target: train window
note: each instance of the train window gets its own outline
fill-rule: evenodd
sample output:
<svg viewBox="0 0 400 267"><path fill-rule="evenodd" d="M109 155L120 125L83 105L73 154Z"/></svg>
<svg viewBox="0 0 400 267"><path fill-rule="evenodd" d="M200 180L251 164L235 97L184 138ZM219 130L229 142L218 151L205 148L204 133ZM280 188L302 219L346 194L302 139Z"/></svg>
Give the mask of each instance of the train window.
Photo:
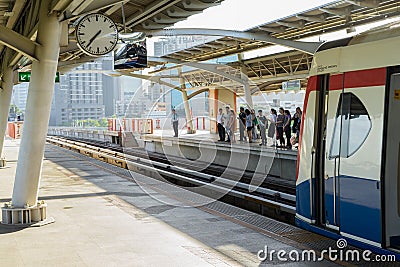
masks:
<svg viewBox="0 0 400 267"><path fill-rule="evenodd" d="M359 149L366 139L371 129L372 124L368 113L364 105L358 97L351 93L342 93L339 100L332 140L329 157L331 158L342 157L347 158L351 156Z"/></svg>

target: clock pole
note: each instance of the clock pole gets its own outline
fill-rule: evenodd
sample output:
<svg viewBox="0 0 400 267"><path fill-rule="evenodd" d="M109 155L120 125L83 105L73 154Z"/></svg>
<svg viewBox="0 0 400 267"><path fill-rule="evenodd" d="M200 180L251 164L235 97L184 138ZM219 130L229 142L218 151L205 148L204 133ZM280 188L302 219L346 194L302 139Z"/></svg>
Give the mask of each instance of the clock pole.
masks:
<svg viewBox="0 0 400 267"><path fill-rule="evenodd" d="M46 204L42 203L38 203L38 191L43 159L52 99L54 89L56 72L58 61L60 46L61 25L55 13L49 14L48 13L51 0L41 0L40 5L39 22L38 26L37 41L40 45L35 51L38 61L34 61L32 65L32 72L31 81L29 86L26 110L26 114L19 153L12 199L11 206L3 208L3 214L11 216L6 223L13 224L15 220L18 224L18 218L13 218L18 214L24 216L29 216L28 221L22 222L23 223L41 222L46 223ZM5 219L3 215L3 223Z"/></svg>

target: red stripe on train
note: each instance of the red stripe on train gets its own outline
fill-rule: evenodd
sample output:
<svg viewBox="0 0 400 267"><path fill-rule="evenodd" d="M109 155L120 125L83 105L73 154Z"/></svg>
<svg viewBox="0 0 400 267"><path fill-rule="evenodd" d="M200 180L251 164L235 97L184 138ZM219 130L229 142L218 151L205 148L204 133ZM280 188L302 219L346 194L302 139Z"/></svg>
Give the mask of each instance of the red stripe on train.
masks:
<svg viewBox="0 0 400 267"><path fill-rule="evenodd" d="M343 74L331 75L329 85L329 90L340 90L344 87L345 88L355 88L377 86L381 86L386 84L386 68L379 68L375 69L357 71L347 72ZM343 81L343 76L344 78L344 84Z"/></svg>

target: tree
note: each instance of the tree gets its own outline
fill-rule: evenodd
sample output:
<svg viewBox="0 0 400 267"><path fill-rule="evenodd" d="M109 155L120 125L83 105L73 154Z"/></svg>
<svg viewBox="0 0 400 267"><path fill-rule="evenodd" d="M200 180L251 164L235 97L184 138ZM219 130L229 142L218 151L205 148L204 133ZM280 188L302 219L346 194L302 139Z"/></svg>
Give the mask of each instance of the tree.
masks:
<svg viewBox="0 0 400 267"><path fill-rule="evenodd" d="M9 106L11 107L10 108L9 113L12 114L22 114L21 110L15 105L13 104Z"/></svg>

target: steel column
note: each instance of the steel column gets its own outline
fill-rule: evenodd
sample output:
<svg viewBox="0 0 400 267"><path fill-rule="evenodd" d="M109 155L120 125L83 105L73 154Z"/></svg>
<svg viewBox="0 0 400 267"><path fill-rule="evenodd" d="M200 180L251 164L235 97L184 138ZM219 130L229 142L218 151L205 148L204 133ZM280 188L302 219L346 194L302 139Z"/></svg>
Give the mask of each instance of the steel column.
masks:
<svg viewBox="0 0 400 267"><path fill-rule="evenodd" d="M5 134L6 130L11 99L13 87L13 72L12 68L8 67L4 63L2 73L3 71L3 80L2 87L0 90L0 160L5 158L2 156ZM1 164L1 161L0 165L4 165L4 159Z"/></svg>
<svg viewBox="0 0 400 267"><path fill-rule="evenodd" d="M32 63L32 75L28 93L24 126L20 149L12 199L12 203L13 207L27 207L36 206L37 203L38 191L45 145L50 114L50 110L55 82L55 78L59 55L60 43L61 25L55 12L48 15L50 0L42 0L40 9L39 18L37 41L41 46L36 48L36 55L39 61Z"/></svg>
<svg viewBox="0 0 400 267"><path fill-rule="evenodd" d="M187 93L184 79L182 76L182 69L180 68L178 68L178 75L180 78L181 87L183 102L185 110L186 117L187 123L187 132L188 134L192 134L196 132L194 128L193 129L193 124L192 117L190 109L188 94Z"/></svg>
<svg viewBox="0 0 400 267"><path fill-rule="evenodd" d="M245 99L247 106L251 109L253 108L252 93L251 94L250 82L251 82L247 75L246 71L246 67L244 65L243 60L243 56L240 52L238 55L238 61L240 62L240 66L242 82L245 95Z"/></svg>

